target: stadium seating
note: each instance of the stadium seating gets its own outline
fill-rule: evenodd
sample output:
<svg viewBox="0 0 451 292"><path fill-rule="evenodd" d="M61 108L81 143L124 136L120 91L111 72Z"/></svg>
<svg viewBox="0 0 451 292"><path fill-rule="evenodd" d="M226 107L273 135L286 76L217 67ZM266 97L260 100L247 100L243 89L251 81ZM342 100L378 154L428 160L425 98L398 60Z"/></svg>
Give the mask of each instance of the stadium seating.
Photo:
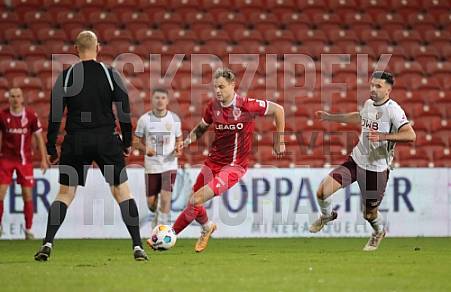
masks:
<svg viewBox="0 0 451 292"><path fill-rule="evenodd" d="M323 133L311 146L308 153L296 150L287 158L276 161L269 150L270 144L265 143L260 155L253 155L253 163L257 165L274 164L287 167L309 163L318 166L340 163L343 148L349 149L349 143L340 138L323 141L325 131L343 131L356 134L356 128L347 128L342 125L327 125L314 120L315 110L323 109L341 112L356 110L367 95L366 77L381 54L392 54L388 67L396 75L396 84L392 95L403 107L418 133L417 145L401 145L396 162L403 166L450 166L451 74L451 6L448 0L326 0L314 1L292 0L188 0L155 1L141 0L126 1L118 0L13 0L0 12L0 96L4 96L10 86L22 86L32 105L45 117L52 83L52 54L73 53L73 39L81 29L90 28L97 32L102 45L100 60L110 63L121 53L132 52L143 58L144 66L143 71L135 72L126 66L125 75L129 82L131 99L140 104L148 103L149 87L157 81L155 67L149 68L149 53L162 54L162 72L166 71L173 54L185 54L184 61L171 84L173 91L177 96L172 105L184 117L184 130L189 130L199 119L201 110L208 95L199 96L195 101L190 99L190 89L197 88L211 77L211 73L192 79L190 61L193 53L216 55L228 64L228 53L247 53L260 54L257 74L244 91L256 97L264 97L283 103L286 110L288 129L296 133ZM325 76L320 64L323 53L350 53L350 64L334 65L332 76ZM283 76L284 54L307 54L316 67L295 66L294 73ZM345 83L346 93L332 95L331 99L324 100L325 92L335 87L320 91L321 83ZM258 120L256 129L263 134L273 129L272 121ZM200 163L205 154L187 154L182 160L192 164ZM306 90L301 89L306 74L317 77L313 87ZM357 65L357 54L369 54L368 67ZM143 112L144 106L132 106L134 118ZM266 65L265 54L276 54L274 63ZM244 67L233 65L240 81L244 73ZM324 141L331 143L330 153L321 150ZM294 140L289 142L305 145L305 141L293 134ZM130 158L136 163L142 158L138 156ZM3 98L0 105L7 104ZM194 117L191 111L198 111ZM409 152L415 148L415 155Z"/></svg>

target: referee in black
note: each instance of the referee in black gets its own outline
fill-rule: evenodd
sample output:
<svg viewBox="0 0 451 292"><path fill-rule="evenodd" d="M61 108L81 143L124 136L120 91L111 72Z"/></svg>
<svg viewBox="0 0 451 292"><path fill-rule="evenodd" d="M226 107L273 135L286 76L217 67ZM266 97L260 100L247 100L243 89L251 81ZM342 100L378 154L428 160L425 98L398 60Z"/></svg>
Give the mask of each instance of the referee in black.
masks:
<svg viewBox="0 0 451 292"><path fill-rule="evenodd" d="M46 234L43 244L35 255L35 261L45 261L49 258L56 233L64 220L67 209L75 196L77 185L85 186L87 171L94 160L98 165L106 181L111 187L112 194L120 207L122 218L132 238L134 259L141 261L149 259L142 247L139 226L139 217L137 205L130 192L125 166L124 157L129 155L132 135L129 100L127 91L118 72L96 60L99 51L99 47L96 35L91 31L83 31L76 37L75 46L81 61L65 70L58 78L52 91L47 140L48 161L52 164L59 163L59 180L60 186L59 193L49 209ZM60 159L55 145L63 114L67 107L66 134L61 149ZM122 132L122 139L115 132L115 116L112 111L114 103Z"/></svg>

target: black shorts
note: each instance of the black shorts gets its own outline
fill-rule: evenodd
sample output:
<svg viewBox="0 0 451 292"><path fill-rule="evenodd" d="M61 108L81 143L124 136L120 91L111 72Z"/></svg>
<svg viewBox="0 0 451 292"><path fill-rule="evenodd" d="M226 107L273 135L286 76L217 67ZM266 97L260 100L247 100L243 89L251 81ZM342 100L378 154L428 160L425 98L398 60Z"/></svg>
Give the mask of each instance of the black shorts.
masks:
<svg viewBox="0 0 451 292"><path fill-rule="evenodd" d="M84 132L71 135L66 135L62 145L59 172L59 184L70 186L85 185L88 170L94 161L98 165L107 183L111 185L119 185L128 180L126 172L123 154L124 146L119 136L111 133L88 133Z"/></svg>
<svg viewBox="0 0 451 292"><path fill-rule="evenodd" d="M378 207L383 199L386 187L389 177L389 170L378 172L369 171L359 167L352 158L350 155L348 160L330 172L329 175L342 185L343 188L357 181L361 192L364 205L366 210Z"/></svg>
<svg viewBox="0 0 451 292"><path fill-rule="evenodd" d="M175 170L171 170L162 173L146 174L145 175L146 192L146 196L155 196L159 194L162 190L166 191L171 192L173 191L173 187L176 179L177 171Z"/></svg>

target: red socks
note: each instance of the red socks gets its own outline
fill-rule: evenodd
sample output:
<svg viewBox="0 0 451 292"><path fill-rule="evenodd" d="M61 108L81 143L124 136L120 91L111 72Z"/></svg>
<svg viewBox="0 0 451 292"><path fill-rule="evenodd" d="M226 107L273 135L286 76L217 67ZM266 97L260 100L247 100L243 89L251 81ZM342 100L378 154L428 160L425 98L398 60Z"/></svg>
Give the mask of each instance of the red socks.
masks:
<svg viewBox="0 0 451 292"><path fill-rule="evenodd" d="M187 206L178 217L175 222L173 226L174 231L178 234L186 228L192 221L196 220L199 224L204 224L208 222L208 218L206 210L204 206L195 206L191 204L188 204Z"/></svg>
<svg viewBox="0 0 451 292"><path fill-rule="evenodd" d="M24 210L25 224L25 228L28 229L26 230L31 229L32 225L34 211L33 202L32 200L29 201L25 201L24 204Z"/></svg>
<svg viewBox="0 0 451 292"><path fill-rule="evenodd" d="M0 225L2 221L3 211L4 201L2 200L0 200Z"/></svg>
<svg viewBox="0 0 451 292"><path fill-rule="evenodd" d="M206 210L204 206L200 206L202 207L199 207L199 211L197 216L196 219L197 222L202 225L206 224L208 221L208 216Z"/></svg>

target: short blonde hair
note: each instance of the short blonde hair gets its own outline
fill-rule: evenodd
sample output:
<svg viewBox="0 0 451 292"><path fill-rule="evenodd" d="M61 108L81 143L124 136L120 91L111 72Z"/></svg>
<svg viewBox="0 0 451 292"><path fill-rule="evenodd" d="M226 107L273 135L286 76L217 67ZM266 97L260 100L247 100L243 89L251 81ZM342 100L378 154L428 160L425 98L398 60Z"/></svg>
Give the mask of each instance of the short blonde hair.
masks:
<svg viewBox="0 0 451 292"><path fill-rule="evenodd" d="M221 67L216 70L214 74L214 79L218 79L218 78L222 77L228 81L229 83L235 81L235 75L231 69L225 67Z"/></svg>
<svg viewBox="0 0 451 292"><path fill-rule="evenodd" d="M75 44L80 52L85 52L83 51L95 49L98 43L97 37L95 33L91 31L87 30L86 30L79 33L75 41Z"/></svg>
<svg viewBox="0 0 451 292"><path fill-rule="evenodd" d="M23 96L23 92L21 88L17 87L13 87L12 89L11 87L8 93L8 96L11 97L14 90L17 94L18 94L22 96Z"/></svg>

